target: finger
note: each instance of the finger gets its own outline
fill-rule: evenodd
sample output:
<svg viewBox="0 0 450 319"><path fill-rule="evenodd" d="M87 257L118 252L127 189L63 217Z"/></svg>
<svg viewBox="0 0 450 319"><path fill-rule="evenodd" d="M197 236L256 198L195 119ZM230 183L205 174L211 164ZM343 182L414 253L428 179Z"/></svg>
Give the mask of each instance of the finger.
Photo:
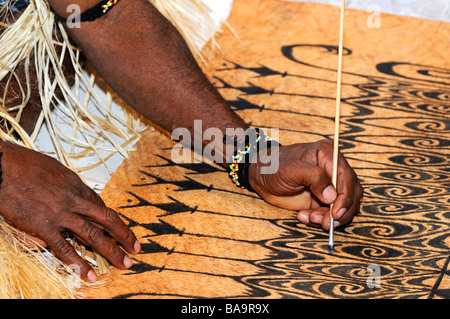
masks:
<svg viewBox="0 0 450 319"><path fill-rule="evenodd" d="M334 202L332 214L334 219L339 220L345 214L349 211L352 213L354 213L355 204L358 205L362 196L362 188L356 176L353 171L345 170L347 171L341 171L338 177L338 188L337 186L338 195L335 202Z"/></svg>
<svg viewBox="0 0 450 319"><path fill-rule="evenodd" d="M360 204L355 202L354 206L344 213L342 217L339 220L340 225L344 225L350 223L359 211L360 207Z"/></svg>
<svg viewBox="0 0 450 319"><path fill-rule="evenodd" d="M320 201L325 204L331 204L336 199L337 193L335 188L332 184L331 178L327 172L323 168L309 163L304 162L295 168L292 174L299 186L304 186L308 187L311 191L318 199Z"/></svg>
<svg viewBox="0 0 450 319"><path fill-rule="evenodd" d="M329 208L328 208L326 212L323 214L323 218L321 222L321 227L326 231L328 231L330 228L330 220L331 218ZM333 227L336 228L342 225L342 221L333 219Z"/></svg>
<svg viewBox="0 0 450 319"><path fill-rule="evenodd" d="M96 204L99 206L106 206L102 198L91 188L87 186L83 188L82 193L82 198L83 198Z"/></svg>
<svg viewBox="0 0 450 319"><path fill-rule="evenodd" d="M314 194L311 197L311 206L310 208L314 210L319 208L320 207L324 206L324 202L323 204Z"/></svg>
<svg viewBox="0 0 450 319"><path fill-rule="evenodd" d="M122 220L114 210L104 206L99 206L90 201L84 201L80 207L78 213L81 215L85 216L94 223L98 224L128 252L135 254L139 253L141 247L135 235L127 225Z"/></svg>
<svg viewBox="0 0 450 319"><path fill-rule="evenodd" d="M24 239L25 244L32 246L35 246L39 248L43 248L47 247L47 243L38 237L37 237L34 235L29 234L25 234Z"/></svg>
<svg viewBox="0 0 450 319"><path fill-rule="evenodd" d="M299 221L306 225L308 225L310 222L309 216L311 212L311 210L301 210L300 212L299 210L297 217Z"/></svg>
<svg viewBox="0 0 450 319"><path fill-rule="evenodd" d="M329 230L330 216L328 207L320 207L316 209L304 210L299 211L298 216L299 221L309 226L319 228L319 227L327 231ZM337 227L341 225L341 222L334 220L333 227Z"/></svg>
<svg viewBox="0 0 450 319"><path fill-rule="evenodd" d="M320 207L316 209L308 209L299 211L298 216L299 221L309 226L316 227L321 227L322 222L324 218L324 216L329 215L329 208L327 207Z"/></svg>
<svg viewBox="0 0 450 319"><path fill-rule="evenodd" d="M320 227L325 217L329 215L329 208L327 207L319 207L311 212L310 217L310 222Z"/></svg>
<svg viewBox="0 0 450 319"><path fill-rule="evenodd" d="M337 200L338 194L346 194L348 197L346 205L344 207L340 207L340 205L333 205L337 209L336 212L343 208L348 209L352 204L352 200L355 186L358 181L357 176L342 153L338 152L337 173L337 180L334 189L336 195L334 200L327 202L326 200L324 203L330 204ZM317 153L319 166L324 168L324 169L329 176L333 176L333 169L334 165L333 160L334 147L332 142L327 140L317 143ZM332 191L330 187L328 199L332 199ZM341 214L345 213L344 209Z"/></svg>
<svg viewBox="0 0 450 319"><path fill-rule="evenodd" d="M46 231L44 235L40 237L47 243L50 248L55 255L59 260L77 273L84 280L90 282L94 282L98 279L97 275L88 262L79 256L72 245L65 239L63 237L59 232L55 231L50 232Z"/></svg>
<svg viewBox="0 0 450 319"><path fill-rule="evenodd" d="M107 236L105 235L103 230L97 227L92 223L84 218L76 215L73 215L69 222L64 226L71 231L78 237L95 251L107 259L116 267L120 269L126 269L132 266L132 262L128 255Z"/></svg>
<svg viewBox="0 0 450 319"><path fill-rule="evenodd" d="M316 227L321 227L323 230L328 231L330 227L330 208L328 207L320 207L312 212L310 216L311 222L318 226ZM338 221L333 220L333 223L334 227L338 227L342 224Z"/></svg>
<svg viewBox="0 0 450 319"><path fill-rule="evenodd" d="M341 215L336 217L341 225L343 225L351 222L352 221L354 216L359 212L360 206L360 202L359 200L355 200L352 205L348 210L344 210ZM362 186L361 188L355 193L360 194L362 193ZM360 195L357 195L357 198L360 199Z"/></svg>

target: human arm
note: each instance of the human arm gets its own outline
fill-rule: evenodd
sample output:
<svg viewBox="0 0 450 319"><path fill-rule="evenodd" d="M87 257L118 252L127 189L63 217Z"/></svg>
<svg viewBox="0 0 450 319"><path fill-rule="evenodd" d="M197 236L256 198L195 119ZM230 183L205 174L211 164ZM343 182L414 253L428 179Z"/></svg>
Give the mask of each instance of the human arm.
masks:
<svg viewBox="0 0 450 319"><path fill-rule="evenodd" d="M234 113L201 71L182 38L172 25L146 0L122 0L108 14L92 22L81 23L80 28L68 28L71 37L82 50L96 70L127 103L155 123L170 132L179 127L187 128L194 134L194 120L202 120L204 129L215 127L225 133L226 128L248 128L247 124ZM331 157L326 142L321 141L313 144L299 144L284 146L280 152L280 170L275 174L263 176L259 173L258 164L250 164L250 183L260 196L270 203L282 207L307 212L310 217L307 224L320 225L327 229L327 206L337 197L329 175ZM61 242L58 232L69 225L62 226L60 213L73 205L69 194L78 193L74 189L68 190L60 185L48 183L44 191L53 197L51 201L59 210L47 210L41 193L35 191L33 196L22 195L16 201L29 201L28 212L32 212L38 207L42 207L37 214L28 218L36 218L36 223L27 224L26 219L17 219L11 211L1 212L11 221L20 221L23 229L45 240L49 245L57 248ZM335 202L335 212L346 206L347 210L345 219L335 214L336 221L348 222L356 212L361 192L356 191L361 188L352 169L341 161L341 171L338 182L338 198ZM76 190L84 189L76 178L65 178L66 174L49 174L39 171L47 165L43 159L42 165L32 170L19 170L27 177L26 184L36 187L48 179L62 178L66 185L77 185ZM78 3L82 11L96 4L97 0L49 0L53 8L60 16L68 16L66 9L69 4ZM124 256L111 245L107 238L101 237L102 246L93 244L95 249L119 267L126 266L118 257ZM73 256L62 258L63 262L81 264L82 276L86 276L89 268L74 255L70 247L65 246L56 256ZM81 216L84 220L94 219L102 215L103 208L89 210L89 216ZM37 220L54 221L50 232L40 233L39 229L48 229ZM132 252L131 234L122 240L122 245ZM90 231L80 228L77 235L82 238L90 235ZM100 234L99 230L110 228L114 225L96 227L91 234ZM25 167L34 161L42 161L33 156L26 162L22 163ZM331 189L331 196L327 199L323 195L324 189ZM67 170L55 165L54 172ZM91 193L91 203L99 200ZM223 153L223 164L230 161ZM315 215L321 222L313 221ZM210 142L201 140L202 145ZM55 192L52 188L62 188ZM125 227L120 226L126 235ZM9 202L13 200L5 195ZM6 163L13 160L6 158Z"/></svg>
<svg viewBox="0 0 450 319"><path fill-rule="evenodd" d="M117 93L131 106L158 125L170 132L179 127L188 128L193 138L199 138L198 134L194 134L194 120L202 120L203 129L214 127L220 129L224 135L227 127L248 129L247 124L235 114L202 72L181 36L173 26L146 0L122 0L107 14L93 22L82 23L80 28L68 28L69 34L81 48L94 67ZM282 147L280 153L280 169L276 174L261 176L253 163L250 170L252 187L266 200L277 206L300 211L299 218L307 224L320 225L326 230L328 218L327 206L334 202L334 216L337 223L345 224L350 221L358 209L362 190L356 175L342 156L339 165L338 190L331 183L332 148L327 140L311 144L299 144ZM70 1L64 0L49 0L58 15L68 16L64 9ZM78 0L82 11L94 5L97 0ZM230 159L223 152L223 163L229 163ZM200 144L204 146L211 141L201 140ZM310 215L308 220L300 218L304 214Z"/></svg>

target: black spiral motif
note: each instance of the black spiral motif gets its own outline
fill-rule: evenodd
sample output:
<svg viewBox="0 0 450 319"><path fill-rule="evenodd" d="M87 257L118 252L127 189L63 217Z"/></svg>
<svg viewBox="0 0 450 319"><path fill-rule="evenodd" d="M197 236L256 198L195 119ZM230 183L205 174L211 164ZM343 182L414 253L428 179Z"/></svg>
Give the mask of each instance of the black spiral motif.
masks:
<svg viewBox="0 0 450 319"><path fill-rule="evenodd" d="M424 137L420 138L408 139L400 140L400 144L401 143L408 146L415 147L421 149L434 149L439 150L445 148L450 148L450 141L449 139L437 138L429 138Z"/></svg>
<svg viewBox="0 0 450 319"><path fill-rule="evenodd" d="M352 232L358 235L370 238L377 239L396 238L404 236L410 236L410 234L415 232L411 225L406 225L398 223L388 222L382 222L384 223L371 224L373 223L365 224L359 224L352 228Z"/></svg>
<svg viewBox="0 0 450 319"><path fill-rule="evenodd" d="M391 170L383 171L378 174L387 180L409 183L420 182L428 181L426 182L445 182L449 180L449 176L445 174L441 174L430 171L424 172L426 171L414 170L396 170L398 171Z"/></svg>
<svg viewBox="0 0 450 319"><path fill-rule="evenodd" d="M450 111L450 104L444 105L446 104L433 103L427 104L429 103L422 103L415 106L419 109L423 111L445 115L449 113Z"/></svg>
<svg viewBox="0 0 450 319"><path fill-rule="evenodd" d="M412 63L404 62L383 62L376 65L378 71L384 74L392 76L396 78L408 80L416 80L423 81L423 83L437 84L450 85L450 69L443 68L427 65L421 65Z"/></svg>
<svg viewBox="0 0 450 319"><path fill-rule="evenodd" d="M449 91L445 92L441 91L425 91L417 94L417 96L422 97L427 99L431 99L440 101L444 102L448 104L449 103L450 99L450 93ZM444 109L448 110L449 105L446 106L448 107L444 108Z"/></svg>
<svg viewBox="0 0 450 319"><path fill-rule="evenodd" d="M383 214L389 216L397 216L395 215L401 216L408 213L413 213L420 209L424 207L424 205L420 205L412 203L396 202L387 201L383 202L378 201L372 204L368 203L365 204L364 209L365 212L371 215L378 215Z"/></svg>
<svg viewBox="0 0 450 319"><path fill-rule="evenodd" d="M412 121L408 123L405 124L405 126L414 130L416 130L420 132L431 133L439 133L448 134L450 131L450 120L446 119L442 118L444 119L432 119L425 121Z"/></svg>
<svg viewBox="0 0 450 319"><path fill-rule="evenodd" d="M445 195L445 189L438 187L429 187L416 185L400 184L386 183L382 185L368 185L366 191L366 192L372 196L377 197L396 200L400 199L421 198L423 199L432 196Z"/></svg>
<svg viewBox="0 0 450 319"><path fill-rule="evenodd" d="M434 154L433 155L429 154L418 153L412 154L414 153L408 153L404 155L400 155L389 157L389 160L396 164L405 165L409 167L422 167L437 166L441 166L448 165L449 159L448 157Z"/></svg>

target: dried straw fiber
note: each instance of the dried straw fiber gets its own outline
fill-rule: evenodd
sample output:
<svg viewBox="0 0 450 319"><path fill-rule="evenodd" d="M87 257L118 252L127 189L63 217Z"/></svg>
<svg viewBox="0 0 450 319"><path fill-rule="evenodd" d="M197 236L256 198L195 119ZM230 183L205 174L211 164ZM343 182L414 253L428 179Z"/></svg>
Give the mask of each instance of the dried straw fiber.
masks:
<svg viewBox="0 0 450 319"><path fill-rule="evenodd" d="M335 231L336 251L331 256L326 249L328 234L321 230L301 225L296 218L296 213L272 207L253 194L235 187L220 167L203 163L177 164L171 162L171 149L175 142L154 132L146 133L138 143L138 148L113 176L101 195L108 204L116 209L141 240L143 251L134 258L134 265L128 271L110 270L111 285L88 292L90 298L177 298L181 297L314 298L450 298L450 278L448 274L450 235L449 111L450 67L448 52L450 26L446 23L382 14L379 28L369 28L367 22L372 13L347 9L345 23L341 131L341 149L357 172L365 189L365 195L360 213L351 224ZM236 112L254 127L280 127L280 143L308 142L333 137L339 19L339 7L307 3L294 3L266 0L236 0L229 21L240 40L227 30L216 39L223 50L203 69Z"/></svg>

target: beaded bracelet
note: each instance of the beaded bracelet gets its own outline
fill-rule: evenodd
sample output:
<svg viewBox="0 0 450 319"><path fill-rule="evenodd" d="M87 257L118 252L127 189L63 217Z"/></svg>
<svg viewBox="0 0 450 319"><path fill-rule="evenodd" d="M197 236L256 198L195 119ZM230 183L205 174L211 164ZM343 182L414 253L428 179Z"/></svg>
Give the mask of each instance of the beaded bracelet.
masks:
<svg viewBox="0 0 450 319"><path fill-rule="evenodd" d="M72 20L76 21L83 22L88 22L93 21L97 19L105 14L121 0L103 0L90 9L88 9L77 17ZM63 18L59 16L56 16L57 20L64 22L68 22L68 18Z"/></svg>
<svg viewBox="0 0 450 319"><path fill-rule="evenodd" d="M249 144L249 134L246 134L245 144L242 150L239 146L232 157L232 162L229 166L229 174L234 184L239 187L254 191L251 187L249 183L248 175L248 171L253 155L261 150L265 148L268 149L274 144L281 146L280 144L268 136L266 136L262 130L258 129L254 129L252 130L256 137L255 141Z"/></svg>

